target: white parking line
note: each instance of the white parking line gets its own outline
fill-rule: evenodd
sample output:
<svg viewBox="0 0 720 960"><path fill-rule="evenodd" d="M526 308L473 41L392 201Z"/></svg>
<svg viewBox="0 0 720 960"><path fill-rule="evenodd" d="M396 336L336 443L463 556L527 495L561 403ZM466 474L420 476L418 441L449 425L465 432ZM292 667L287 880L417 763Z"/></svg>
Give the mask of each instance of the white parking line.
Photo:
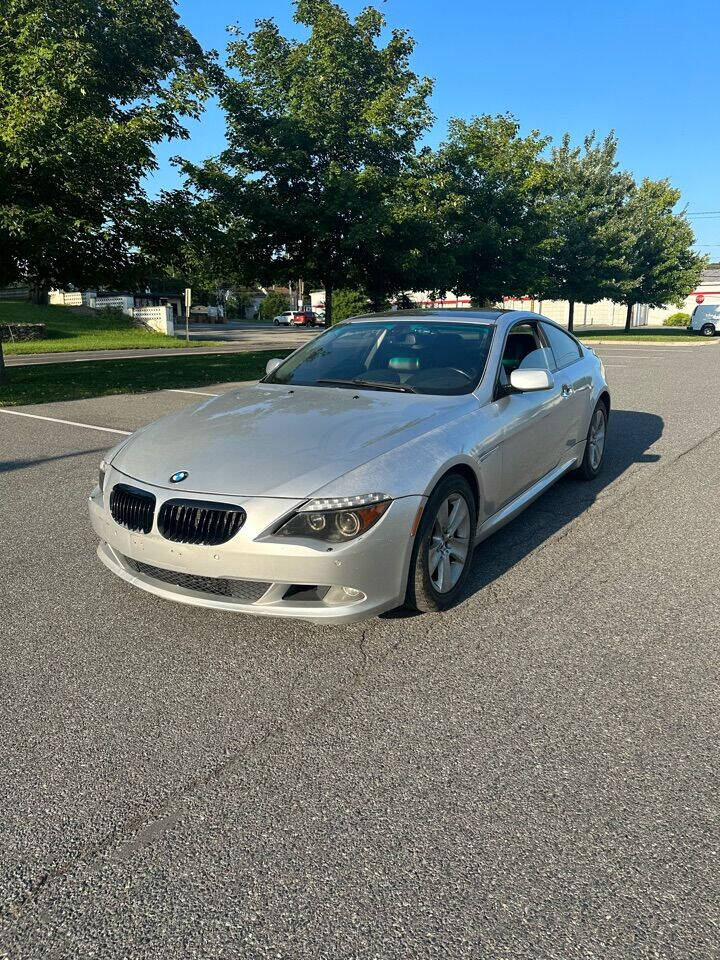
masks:
<svg viewBox="0 0 720 960"><path fill-rule="evenodd" d="M660 356L652 354L643 355L635 354L630 355L626 354L606 353L602 353L599 355L603 358L614 359L621 359L625 360L630 359L667 359L669 355L664 355Z"/></svg>
<svg viewBox="0 0 720 960"><path fill-rule="evenodd" d="M181 389L177 389L167 388L165 392L172 392L182 394L189 394L202 396L215 397L220 396L219 394L207 392L190 390Z"/></svg>
<svg viewBox="0 0 720 960"><path fill-rule="evenodd" d="M54 418L26 413L5 408L0 408L0 413L2 413L44 421L68 425L105 432L127 436L131 435L131 431L126 431L117 429Z"/></svg>

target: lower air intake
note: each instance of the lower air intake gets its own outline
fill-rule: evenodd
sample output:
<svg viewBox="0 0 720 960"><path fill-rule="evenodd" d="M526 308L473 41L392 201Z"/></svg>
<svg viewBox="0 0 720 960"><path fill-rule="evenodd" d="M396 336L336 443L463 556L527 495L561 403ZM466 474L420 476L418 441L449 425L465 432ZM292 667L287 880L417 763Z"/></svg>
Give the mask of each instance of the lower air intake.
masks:
<svg viewBox="0 0 720 960"><path fill-rule="evenodd" d="M257 602L266 592L272 583L224 578L206 577L173 571L153 566L125 557L125 562L129 568L152 579L204 594L235 599L250 603Z"/></svg>

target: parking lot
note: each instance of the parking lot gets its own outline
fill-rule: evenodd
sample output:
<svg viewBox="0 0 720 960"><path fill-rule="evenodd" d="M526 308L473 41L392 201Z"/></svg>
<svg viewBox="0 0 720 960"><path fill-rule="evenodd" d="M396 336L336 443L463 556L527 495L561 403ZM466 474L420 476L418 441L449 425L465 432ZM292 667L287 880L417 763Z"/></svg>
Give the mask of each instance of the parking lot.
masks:
<svg viewBox="0 0 720 960"><path fill-rule="evenodd" d="M718 956L717 902L720 560L720 344L678 347L625 344L596 348L606 362L613 403L605 473L588 485L568 477L477 551L465 600L446 615L393 615L341 628L253 618L172 604L134 589L112 576L98 561L85 505L102 453L129 430L232 385L57 403L0 412L0 505L2 578L0 731L3 743L0 958L247 957L707 958Z"/></svg>

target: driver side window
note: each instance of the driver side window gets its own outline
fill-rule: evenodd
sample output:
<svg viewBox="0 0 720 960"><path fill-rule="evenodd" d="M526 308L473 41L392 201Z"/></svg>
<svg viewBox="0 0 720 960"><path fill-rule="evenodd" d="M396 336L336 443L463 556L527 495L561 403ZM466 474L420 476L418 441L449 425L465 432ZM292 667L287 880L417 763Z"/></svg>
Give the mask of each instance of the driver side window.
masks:
<svg viewBox="0 0 720 960"><path fill-rule="evenodd" d="M510 376L513 371L519 369L536 369L551 370L549 352L541 339L537 324L533 322L521 322L512 327L507 336L498 373L496 396L500 397L508 393L510 389Z"/></svg>

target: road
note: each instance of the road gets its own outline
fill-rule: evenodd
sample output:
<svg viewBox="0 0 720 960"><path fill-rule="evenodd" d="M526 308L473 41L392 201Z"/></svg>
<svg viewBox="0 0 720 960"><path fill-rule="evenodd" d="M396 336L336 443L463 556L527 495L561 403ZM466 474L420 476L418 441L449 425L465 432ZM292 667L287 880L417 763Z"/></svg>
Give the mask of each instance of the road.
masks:
<svg viewBox="0 0 720 960"><path fill-rule="evenodd" d="M0 550L5 600L1 624L0 733L3 742L0 958L401 958L680 958L718 957L717 901L720 564L718 355L715 351L603 346L614 402L605 474L589 485L567 478L477 551L466 598L446 615L386 617L344 628L239 617L167 603L115 580L96 559L85 506L101 452L120 438L97 427L125 432L199 398L174 391L21 408L48 421L0 413Z"/></svg>

